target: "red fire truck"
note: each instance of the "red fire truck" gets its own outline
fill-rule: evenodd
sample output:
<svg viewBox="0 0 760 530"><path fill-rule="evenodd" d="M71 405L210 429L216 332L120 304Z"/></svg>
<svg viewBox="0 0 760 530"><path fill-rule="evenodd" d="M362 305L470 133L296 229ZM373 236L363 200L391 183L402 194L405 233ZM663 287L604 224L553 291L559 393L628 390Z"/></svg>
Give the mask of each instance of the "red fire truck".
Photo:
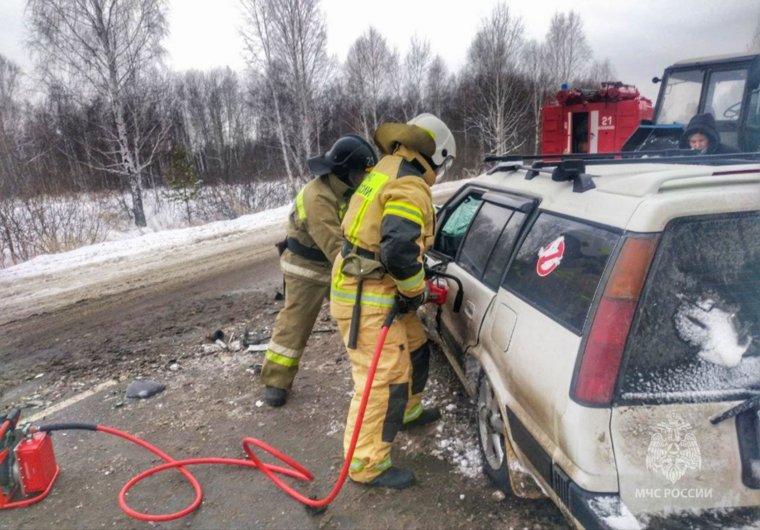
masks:
<svg viewBox="0 0 760 530"><path fill-rule="evenodd" d="M651 120L653 113L652 101L640 95L637 88L618 82L602 83L600 88L595 90L582 90L562 88L554 98L548 98L542 110L541 154L592 153L616 152L621 151L623 144L643 120Z"/></svg>

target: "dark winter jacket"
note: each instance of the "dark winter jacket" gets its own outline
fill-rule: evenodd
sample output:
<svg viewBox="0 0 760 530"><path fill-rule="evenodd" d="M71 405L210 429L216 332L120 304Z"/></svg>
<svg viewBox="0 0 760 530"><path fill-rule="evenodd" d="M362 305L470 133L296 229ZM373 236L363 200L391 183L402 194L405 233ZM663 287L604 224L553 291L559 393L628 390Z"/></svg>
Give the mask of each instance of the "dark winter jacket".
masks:
<svg viewBox="0 0 760 530"><path fill-rule="evenodd" d="M696 115L691 119L682 136L680 142L680 148L689 149L689 137L697 132L703 134L708 138L709 142L708 146L704 154L720 154L735 153L739 151L720 142L720 135L715 120L712 114L708 113L702 113Z"/></svg>

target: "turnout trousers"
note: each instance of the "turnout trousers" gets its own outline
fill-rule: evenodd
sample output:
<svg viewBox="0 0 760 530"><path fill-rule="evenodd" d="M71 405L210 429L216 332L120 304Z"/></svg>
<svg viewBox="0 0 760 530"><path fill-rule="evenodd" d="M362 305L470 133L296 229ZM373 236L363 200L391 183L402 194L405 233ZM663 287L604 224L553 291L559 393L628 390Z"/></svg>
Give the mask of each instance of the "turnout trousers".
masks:
<svg viewBox="0 0 760 530"><path fill-rule="evenodd" d="M261 380L263 384L284 389L290 389L299 367L300 360L321 308L323 302L330 294L330 284L308 279L284 272L285 282L285 299L283 307L276 317L272 336L265 355L265 361L262 369Z"/></svg>
<svg viewBox="0 0 760 530"><path fill-rule="evenodd" d="M351 462L349 476L357 482L368 482L391 467L391 444L403 423L416 419L422 412L422 392L427 381L430 355L425 332L419 317L414 313L408 313L397 318L390 327L382 350L354 455ZM344 455L347 453L354 430L356 417L363 395L368 373L385 316L383 313L375 312L361 315L357 345L357 349L347 349L352 366L354 393L350 404L344 438ZM348 343L351 318L336 318L344 344Z"/></svg>

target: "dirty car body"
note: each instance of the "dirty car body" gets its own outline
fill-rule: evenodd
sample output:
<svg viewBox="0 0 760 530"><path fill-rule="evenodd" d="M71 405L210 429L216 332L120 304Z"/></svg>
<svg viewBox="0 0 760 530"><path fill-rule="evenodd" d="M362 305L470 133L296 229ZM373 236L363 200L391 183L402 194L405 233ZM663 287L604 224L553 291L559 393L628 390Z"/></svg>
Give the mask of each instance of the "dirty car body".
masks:
<svg viewBox="0 0 760 530"><path fill-rule="evenodd" d="M441 308L426 307L424 317L430 336L438 342L472 396L478 401L478 423L485 473L502 489L530 497L525 481L529 475L576 526L594 528L657 527L662 519L760 520L760 254L760 164L752 160L703 161L696 156L680 162L598 161L584 169L594 183L581 192L574 181L557 179L557 171L532 172L518 162L506 162L468 183L439 210L436 241L427 258L429 267L456 276L462 283L462 308L455 313L452 295ZM459 290L457 282L447 281L453 295Z"/></svg>

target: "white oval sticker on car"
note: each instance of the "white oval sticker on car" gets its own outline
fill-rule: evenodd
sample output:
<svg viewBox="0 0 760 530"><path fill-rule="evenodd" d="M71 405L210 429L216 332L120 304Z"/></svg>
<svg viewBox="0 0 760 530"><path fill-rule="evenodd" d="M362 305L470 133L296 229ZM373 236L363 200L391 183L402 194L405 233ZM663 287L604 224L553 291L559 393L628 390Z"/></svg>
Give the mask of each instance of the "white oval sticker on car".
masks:
<svg viewBox="0 0 760 530"><path fill-rule="evenodd" d="M538 254L539 258L537 262L536 269L537 274L541 277L547 276L558 267L563 257L565 250L564 236L560 236L539 250Z"/></svg>

